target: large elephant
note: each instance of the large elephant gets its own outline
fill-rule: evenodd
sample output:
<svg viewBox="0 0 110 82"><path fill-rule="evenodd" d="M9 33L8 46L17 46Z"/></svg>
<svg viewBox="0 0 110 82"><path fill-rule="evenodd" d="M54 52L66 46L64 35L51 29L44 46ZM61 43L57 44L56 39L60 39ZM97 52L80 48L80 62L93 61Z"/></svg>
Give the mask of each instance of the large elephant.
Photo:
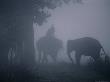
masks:
<svg viewBox="0 0 110 82"><path fill-rule="evenodd" d="M73 60L71 56L71 52L74 51L75 51L75 56L77 64L78 66L80 63L80 59L82 55L89 56L91 56L95 61L99 59L100 58L100 54L101 48L104 52L105 54L105 52L99 41L93 38L89 37L85 37L81 38L73 40L68 40L67 43L67 52L68 56L73 63Z"/></svg>
<svg viewBox="0 0 110 82"><path fill-rule="evenodd" d="M46 63L48 62L48 57L47 59L48 54L56 63L57 55L59 51L62 47L62 41L54 37L51 37L45 36L41 38L37 41L37 46L39 57L39 62ZM43 55L43 56L42 57L42 55Z"/></svg>

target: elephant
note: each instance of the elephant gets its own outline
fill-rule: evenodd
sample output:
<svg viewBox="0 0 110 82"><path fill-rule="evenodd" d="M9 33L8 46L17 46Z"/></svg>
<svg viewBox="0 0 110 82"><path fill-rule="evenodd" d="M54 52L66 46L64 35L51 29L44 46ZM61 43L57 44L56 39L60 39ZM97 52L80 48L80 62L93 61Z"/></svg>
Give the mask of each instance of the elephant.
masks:
<svg viewBox="0 0 110 82"><path fill-rule="evenodd" d="M78 65L80 65L80 60L82 55L86 56L90 56L95 60L93 61L97 61L100 57L100 53L101 49L102 49L104 53L105 53L105 52L99 41L91 37L82 37L84 38L80 38L73 40L68 40L67 43L67 53L69 58L72 62L73 64L73 60L71 56L72 51L75 51L75 57L77 66Z"/></svg>
<svg viewBox="0 0 110 82"><path fill-rule="evenodd" d="M62 45L62 41L54 37L51 37L45 36L41 38L37 41L37 48L39 56L39 62L43 63L47 63L48 61L48 57L47 59L48 54L56 63L57 55L59 51L62 47L63 43ZM43 56L42 57L42 55L43 55Z"/></svg>

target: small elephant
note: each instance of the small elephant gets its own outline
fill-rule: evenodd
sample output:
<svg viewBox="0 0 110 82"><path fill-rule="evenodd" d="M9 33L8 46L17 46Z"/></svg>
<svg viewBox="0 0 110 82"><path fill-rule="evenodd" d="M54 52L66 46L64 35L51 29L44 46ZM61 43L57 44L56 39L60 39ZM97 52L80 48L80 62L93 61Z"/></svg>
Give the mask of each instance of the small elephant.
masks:
<svg viewBox="0 0 110 82"><path fill-rule="evenodd" d="M100 58L100 54L101 48L104 52L105 54L105 52L99 41L93 38L89 37L84 37L82 38L81 38L73 40L68 40L67 43L67 52L68 56L72 62L73 64L73 60L71 56L72 51L75 51L75 56L77 65L81 64L80 63L80 59L82 55L89 56L90 56L96 61Z"/></svg>

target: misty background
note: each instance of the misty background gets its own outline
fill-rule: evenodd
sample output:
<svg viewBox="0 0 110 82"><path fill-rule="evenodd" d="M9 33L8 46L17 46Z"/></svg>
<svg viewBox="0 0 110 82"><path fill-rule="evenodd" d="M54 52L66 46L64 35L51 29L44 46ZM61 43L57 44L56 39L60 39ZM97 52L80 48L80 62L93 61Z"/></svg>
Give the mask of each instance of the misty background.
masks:
<svg viewBox="0 0 110 82"><path fill-rule="evenodd" d="M89 82L94 82L104 81L109 82L110 78L109 79L110 73L110 36L109 38L110 32L110 8L110 0L0 0L0 82L82 82L82 80L84 80L83 82L88 82L88 80L90 80ZM87 53L90 53L86 55L91 55L91 57L89 56L83 56L83 54L81 54L82 56L80 64L79 62L80 60L76 62L75 59L78 59L78 57L75 58L75 51L71 51L70 54L67 54L67 41L70 42L67 40L74 40L83 37L92 37L90 41L94 38L93 41L94 49L93 48L93 47L88 48L88 51L86 51L84 55ZM101 44L103 47L106 53L101 54L99 54L105 56L103 58L104 60L97 59L95 63L92 57L98 55L99 58L98 54L91 54L93 51L94 53L99 50L93 50L95 49L99 49L96 44L95 46L94 40L96 39L96 43ZM79 46L80 47L75 46L78 50L79 48L78 52L82 51L83 50L79 50L84 46ZM69 46L69 42L68 44L68 51L74 47ZM55 28L55 36L57 37L54 37L54 28L51 27L54 26ZM71 57L68 55L72 55L73 61L73 64L72 62ZM62 40L63 42L63 49L62 46ZM87 39L82 38L86 41ZM79 41L78 45L81 43ZM38 48L40 50L37 50L37 46ZM59 62L56 62L56 58L57 60ZM89 44L92 45L92 42ZM100 43L97 42L98 40ZM91 52L89 52L90 49ZM71 41L70 44L71 46Z"/></svg>
<svg viewBox="0 0 110 82"><path fill-rule="evenodd" d="M84 0L82 4L74 4L70 2L71 3L61 5L61 6L56 8L53 10L47 9L49 8L44 8L44 11L48 13L51 13L51 15L43 25L39 26L39 25L35 23L33 24L34 30L34 42L35 48L37 51L36 46L36 41L40 38L44 36L47 31L51 26L52 25L54 25L55 29L55 31L56 37L62 40L64 44L65 50L62 54L58 55L59 56L59 60L64 61L69 61L67 56L66 53L66 41L72 39L74 40L75 39L83 37L92 37L98 40L104 48L106 52L106 53L110 55L110 36L109 38L110 32L110 1L108 0ZM87 57L83 57L81 61L83 62L87 60ZM37 58L37 55L36 56Z"/></svg>

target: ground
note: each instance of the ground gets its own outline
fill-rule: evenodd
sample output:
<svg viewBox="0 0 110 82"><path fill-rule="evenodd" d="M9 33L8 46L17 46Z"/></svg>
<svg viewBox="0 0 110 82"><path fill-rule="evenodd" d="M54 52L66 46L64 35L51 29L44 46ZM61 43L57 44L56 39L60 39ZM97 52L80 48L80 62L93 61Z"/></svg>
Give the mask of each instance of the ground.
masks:
<svg viewBox="0 0 110 82"><path fill-rule="evenodd" d="M91 67L89 66L90 67L86 66L78 67L70 63L66 63L62 62L64 63L51 64L53 63L49 64L43 64L39 65L38 70L36 72L38 73L35 73L39 75L37 75L39 78L39 82L77 82L75 81L80 82L88 82L103 81L109 81L108 76L109 75L103 74L102 69L101 70L98 68L96 68L92 66ZM105 71L106 69L104 68L104 72L107 72Z"/></svg>
<svg viewBox="0 0 110 82"><path fill-rule="evenodd" d="M70 63L62 62L58 63L54 63L42 64L35 64L37 65L31 68L33 69L29 69L18 66L12 66L9 70L9 67L7 72L5 71L1 71L0 74L0 82L110 82L110 77L109 79L110 73L110 65L99 65L95 66L97 65L85 66L77 66Z"/></svg>

